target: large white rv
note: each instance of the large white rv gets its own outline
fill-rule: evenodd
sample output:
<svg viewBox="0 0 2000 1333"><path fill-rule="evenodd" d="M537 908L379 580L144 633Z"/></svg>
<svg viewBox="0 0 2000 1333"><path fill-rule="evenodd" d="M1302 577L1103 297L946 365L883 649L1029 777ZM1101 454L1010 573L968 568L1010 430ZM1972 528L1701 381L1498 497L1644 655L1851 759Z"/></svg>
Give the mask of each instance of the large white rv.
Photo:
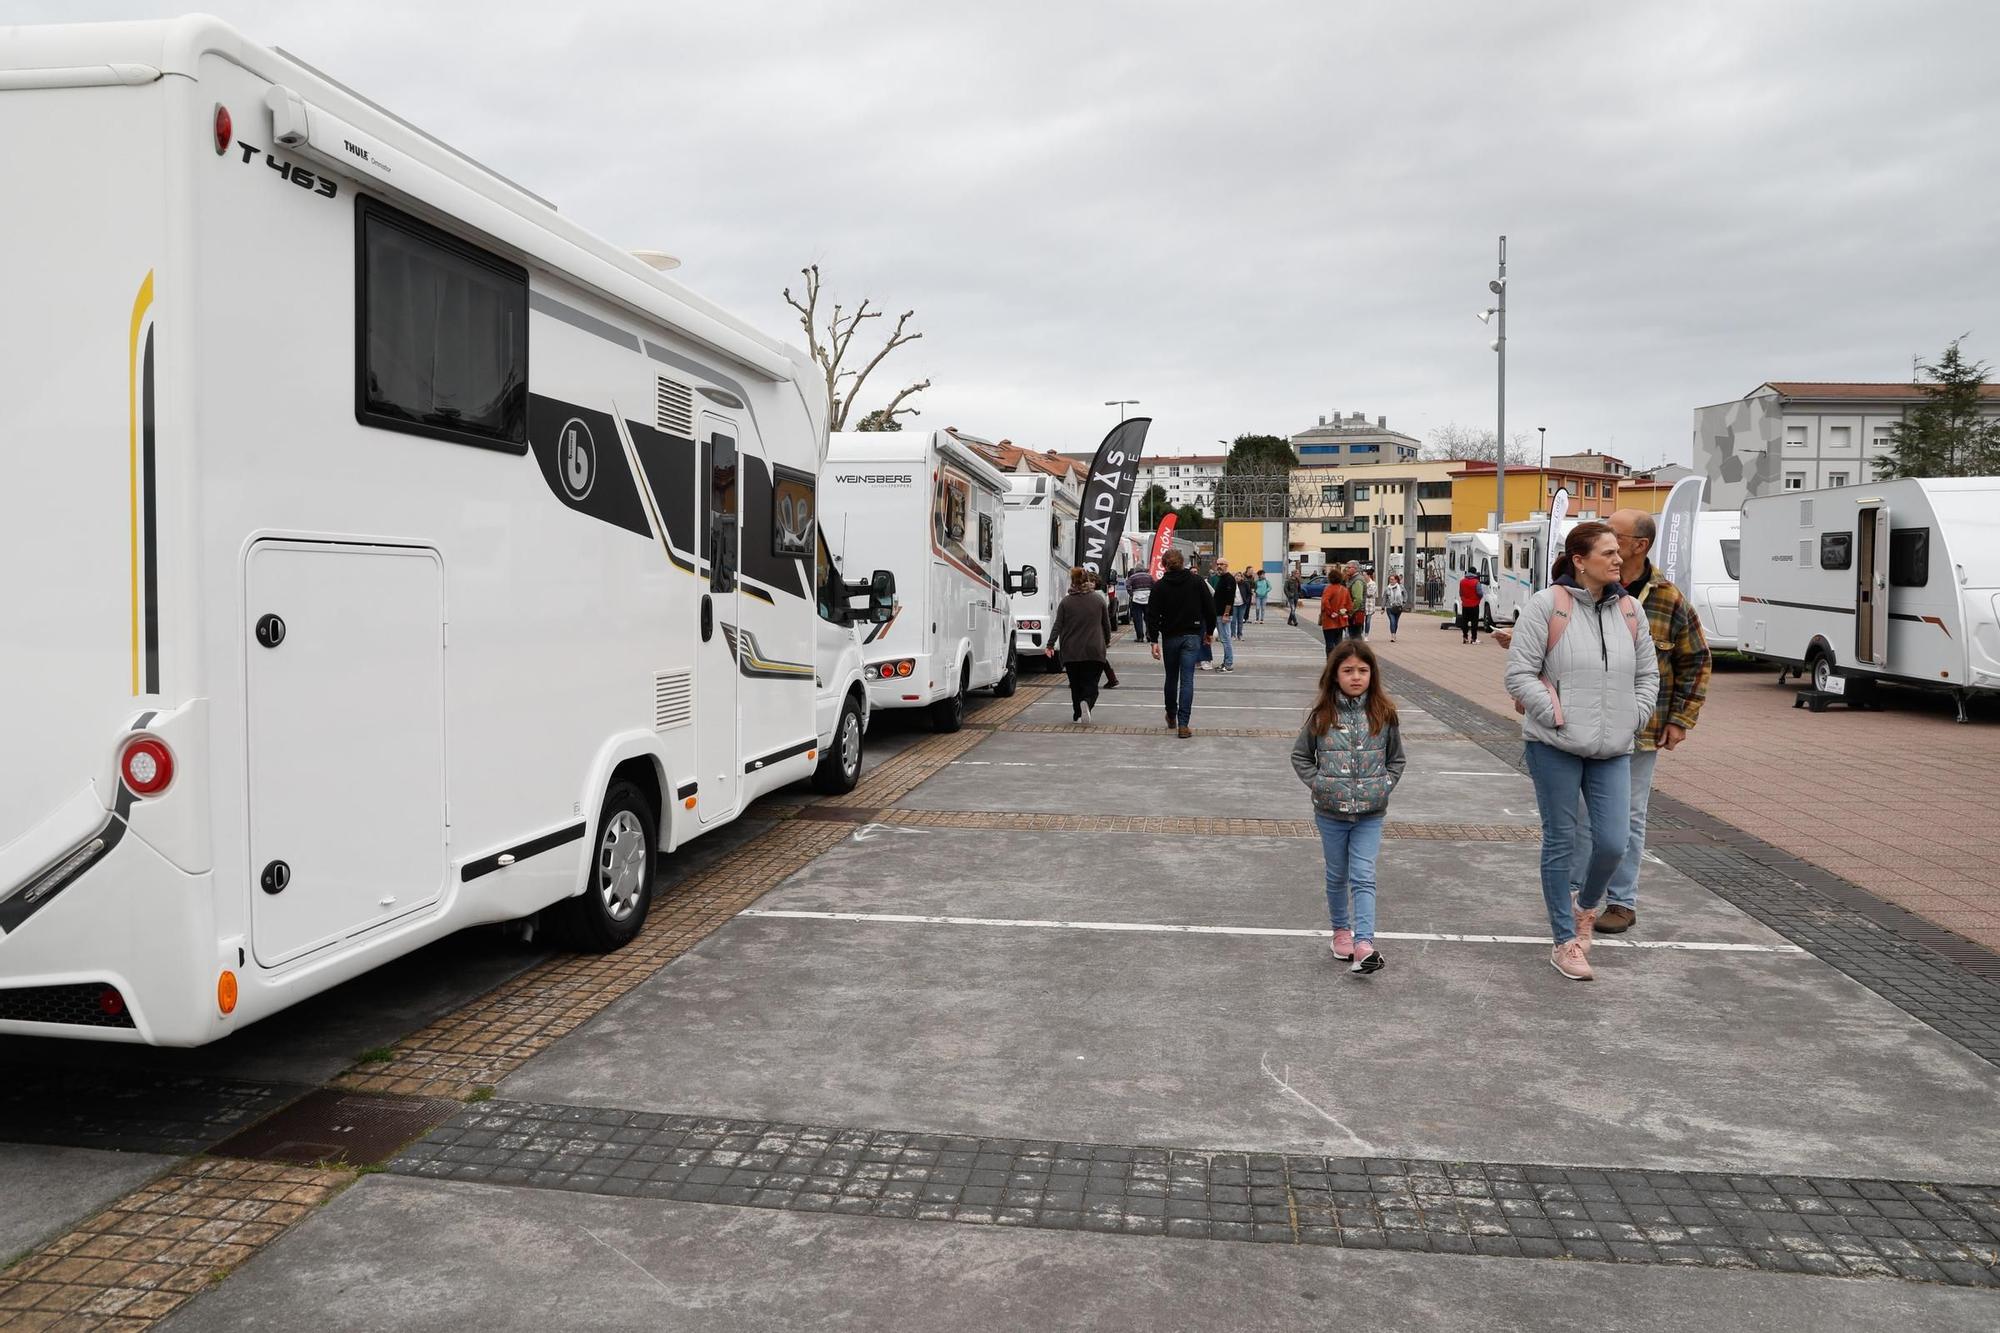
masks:
<svg viewBox="0 0 2000 1333"><path fill-rule="evenodd" d="M1068 561L1074 550L1079 511L1075 497L1051 475L1009 475L1009 490L1004 499L1004 557L1006 566L1017 571L1016 585L1012 594L1013 636L1016 661L1043 665L1046 670L1056 670L1054 660L1045 656L1045 648L1053 631L1055 608L1067 586ZM1024 580L1028 570L1036 571L1033 580Z"/></svg>
<svg viewBox="0 0 2000 1333"><path fill-rule="evenodd" d="M1970 693L2000 689L2000 477L1908 479L1750 499L1742 510L1739 625L1743 651L1807 672L1817 688L1881 681L1949 690L1956 696L1961 722Z"/></svg>
<svg viewBox="0 0 2000 1333"><path fill-rule="evenodd" d="M646 919L657 857L734 817L764 791L813 775L851 785L868 708L848 599L814 530L824 396L809 362L302 62L199 19L7 31L0 45L0 135L8 145L9 205L0 216L0 436L12 479L0 489L0 751L0 1031L182 1045L204 1044L459 928L554 910L563 934L586 948L616 948Z"/></svg>
<svg viewBox="0 0 2000 1333"><path fill-rule="evenodd" d="M1482 601L1480 618L1490 628L1496 621L1494 590L1498 584L1500 539L1491 531L1482 530L1449 534L1446 540L1445 602L1455 610L1459 604L1458 582L1469 572L1480 575L1488 586Z"/></svg>
<svg viewBox="0 0 2000 1333"><path fill-rule="evenodd" d="M935 432L848 432L831 435L821 493L821 528L842 566L881 568L893 574L899 597L892 617L870 630L863 641L867 689L873 709L926 709L935 731L956 731L962 723L967 694L979 688L1010 696L1018 683L1010 595L1018 587L1039 586L1039 576L1009 570L1002 536L1008 479L970 447L973 438L948 429Z"/></svg>
<svg viewBox="0 0 2000 1333"><path fill-rule="evenodd" d="M1735 650L1738 646L1739 572L1741 514L1735 511L1701 511L1695 523L1695 548L1689 588L1684 589L1701 621L1708 644L1713 649Z"/></svg>
<svg viewBox="0 0 2000 1333"><path fill-rule="evenodd" d="M1498 574L1492 597L1494 620L1509 624L1517 622L1522 611L1535 593L1547 587L1554 554L1550 543L1548 518L1514 521L1502 526L1499 533ZM1558 525L1557 542L1564 540L1582 519L1565 519Z"/></svg>

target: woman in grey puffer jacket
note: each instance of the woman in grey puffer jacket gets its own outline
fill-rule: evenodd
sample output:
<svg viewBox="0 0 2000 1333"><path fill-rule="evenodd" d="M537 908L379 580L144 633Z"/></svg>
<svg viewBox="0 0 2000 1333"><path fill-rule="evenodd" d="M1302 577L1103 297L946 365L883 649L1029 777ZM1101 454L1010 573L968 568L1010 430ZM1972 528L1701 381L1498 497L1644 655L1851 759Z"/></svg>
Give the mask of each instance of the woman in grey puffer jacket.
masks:
<svg viewBox="0 0 2000 1333"><path fill-rule="evenodd" d="M1541 883L1554 942L1550 963L1572 981L1594 979L1587 955L1599 904L1625 850L1629 829L1629 764L1635 734L1651 716L1659 687L1658 664L1645 612L1623 591L1617 537L1607 525L1586 521L1570 531L1551 587L1533 596L1515 627L1505 673L1506 687L1523 711L1523 737L1542 824ZM1590 816L1591 860L1572 911L1570 860L1580 794Z"/></svg>

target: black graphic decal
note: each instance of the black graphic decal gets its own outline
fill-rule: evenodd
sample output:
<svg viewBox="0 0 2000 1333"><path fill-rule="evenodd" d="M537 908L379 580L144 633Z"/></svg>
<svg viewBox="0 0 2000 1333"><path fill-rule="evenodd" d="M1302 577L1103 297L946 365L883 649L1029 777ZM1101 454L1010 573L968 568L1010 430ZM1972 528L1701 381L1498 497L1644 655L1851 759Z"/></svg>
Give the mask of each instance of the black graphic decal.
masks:
<svg viewBox="0 0 2000 1333"><path fill-rule="evenodd" d="M666 433L640 422L627 420L627 426L655 506L667 528L669 544L677 552L695 553L693 479L695 467L695 446L693 441ZM689 568L682 560L675 562Z"/></svg>
<svg viewBox="0 0 2000 1333"><path fill-rule="evenodd" d="M609 415L530 393L528 437L539 467L554 494L573 510L650 539L653 535L643 504L616 433L616 423Z"/></svg>

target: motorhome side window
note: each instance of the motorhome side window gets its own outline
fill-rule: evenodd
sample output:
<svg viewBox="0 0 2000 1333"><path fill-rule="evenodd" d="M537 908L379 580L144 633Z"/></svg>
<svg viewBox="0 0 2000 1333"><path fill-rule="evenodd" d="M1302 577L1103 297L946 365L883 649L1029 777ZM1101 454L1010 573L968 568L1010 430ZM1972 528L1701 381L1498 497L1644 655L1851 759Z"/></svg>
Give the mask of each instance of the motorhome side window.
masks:
<svg viewBox="0 0 2000 1333"><path fill-rule="evenodd" d="M815 482L810 474L779 466L774 468L771 526L773 556L782 559L806 559L813 555L816 527Z"/></svg>
<svg viewBox="0 0 2000 1333"><path fill-rule="evenodd" d="M736 442L732 436L713 432L707 442L709 485L708 521L709 527L707 548L711 592L718 594L734 591L737 585L739 520L737 503L739 456Z"/></svg>
<svg viewBox="0 0 2000 1333"><path fill-rule="evenodd" d="M1892 587L1922 587L1927 585L1929 569L1928 554L1929 528L1910 528L1906 529L1892 529L1890 536L1889 580Z"/></svg>
<svg viewBox="0 0 2000 1333"><path fill-rule="evenodd" d="M981 514L979 518L979 559L983 562L992 560L993 552L993 527L991 515Z"/></svg>
<svg viewBox="0 0 2000 1333"><path fill-rule="evenodd" d="M366 197L358 203L357 420L366 425L516 452L526 452L528 383L526 271Z"/></svg>
<svg viewBox="0 0 2000 1333"><path fill-rule="evenodd" d="M1727 577L1732 580L1740 579L1739 569L1741 539L1721 539L1720 543L1721 553Z"/></svg>
<svg viewBox="0 0 2000 1333"><path fill-rule="evenodd" d="M1844 570L1851 567L1852 551L1852 533L1822 533L1820 540L1819 564L1822 570Z"/></svg>
<svg viewBox="0 0 2000 1333"><path fill-rule="evenodd" d="M816 581L819 617L830 622L841 623L842 604L839 572L822 532L816 532Z"/></svg>

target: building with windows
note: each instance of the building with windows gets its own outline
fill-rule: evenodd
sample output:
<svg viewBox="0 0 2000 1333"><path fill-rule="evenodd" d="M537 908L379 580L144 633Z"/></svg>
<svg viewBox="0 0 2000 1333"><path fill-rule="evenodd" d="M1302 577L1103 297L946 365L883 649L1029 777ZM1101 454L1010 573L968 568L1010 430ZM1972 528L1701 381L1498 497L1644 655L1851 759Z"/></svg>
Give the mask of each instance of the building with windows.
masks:
<svg viewBox="0 0 2000 1333"><path fill-rule="evenodd" d="M1165 489L1170 507L1193 505L1206 515L1213 515L1216 485L1223 473L1226 455L1164 455L1148 460L1142 457L1133 492L1135 506L1151 486L1158 485ZM1083 469L1088 474L1088 460Z"/></svg>
<svg viewBox="0 0 2000 1333"><path fill-rule="evenodd" d="M1543 466L1556 471L1608 473L1621 478L1632 475L1633 469L1621 459L1594 451L1586 451L1582 453L1559 455L1548 458Z"/></svg>
<svg viewBox="0 0 2000 1333"><path fill-rule="evenodd" d="M1503 521L1513 522L1546 515L1557 488L1568 488L1570 495L1568 513L1573 518L1602 519L1618 508L1622 478L1607 472L1557 469L1552 462L1549 468L1509 466L1506 478L1506 513ZM1487 460L1455 464L1452 474L1454 531L1482 530L1492 527L1496 498L1495 464Z"/></svg>
<svg viewBox="0 0 2000 1333"><path fill-rule="evenodd" d="M1765 382L1740 399L1695 409L1693 424L1694 465L1707 478L1706 506L1718 509L1738 509L1746 499L1791 490L1810 490L1862 483L1877 478L1882 460L1889 456L1893 429L1909 410L1927 399L1926 386L1908 383ZM2000 418L2000 385L1988 384L1981 391L1993 415Z"/></svg>
<svg viewBox="0 0 2000 1333"><path fill-rule="evenodd" d="M1398 557L1412 540L1419 548L1440 551L1453 527L1453 471L1470 465L1464 460L1418 460L1408 457L1390 461L1366 461L1344 466L1303 464L1292 473L1293 513L1289 558L1305 556L1309 564ZM1415 501L1416 525L1414 532L1406 523L1406 499ZM1385 549L1377 553L1375 536L1379 529Z"/></svg>
<svg viewBox="0 0 2000 1333"><path fill-rule="evenodd" d="M1321 415L1318 425L1293 435L1290 440L1303 466L1349 466L1367 463L1410 461L1418 458L1420 443L1416 439L1387 428L1385 416L1378 416L1372 426L1362 412L1345 415L1335 411L1331 419Z"/></svg>

